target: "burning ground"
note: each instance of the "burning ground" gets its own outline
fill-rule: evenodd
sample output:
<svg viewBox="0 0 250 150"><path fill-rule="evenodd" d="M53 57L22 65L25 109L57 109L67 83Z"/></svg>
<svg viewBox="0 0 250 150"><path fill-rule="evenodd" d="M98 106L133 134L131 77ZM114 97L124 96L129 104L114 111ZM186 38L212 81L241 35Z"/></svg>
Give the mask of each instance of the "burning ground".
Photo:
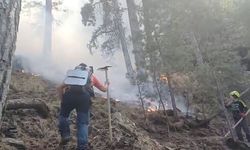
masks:
<svg viewBox="0 0 250 150"><path fill-rule="evenodd" d="M223 119L217 118L208 122L203 123L191 119L187 119L180 114L180 120L175 121L170 110L167 111L167 117L163 115L163 111L153 111L147 113L147 120L145 120L143 113L140 109L122 102L112 101L112 119L113 133L114 137L113 142L109 142L108 127L108 121L107 104L105 98L97 97L93 101L89 140L91 149L96 150L129 150L133 149L144 150L199 150L201 149L208 150L212 149L221 150L229 149L220 136L227 132ZM33 149L42 150L48 150L63 149L58 146L60 139L57 129L57 119L60 103L56 95L55 85L34 75L18 72L12 74L12 80L8 97L8 103L1 127L1 141L0 150L24 149L33 150ZM75 149L76 142L75 135L76 131L75 120L75 113L71 113L71 124L73 140L65 149ZM22 103L29 104L27 108L17 107Z"/></svg>

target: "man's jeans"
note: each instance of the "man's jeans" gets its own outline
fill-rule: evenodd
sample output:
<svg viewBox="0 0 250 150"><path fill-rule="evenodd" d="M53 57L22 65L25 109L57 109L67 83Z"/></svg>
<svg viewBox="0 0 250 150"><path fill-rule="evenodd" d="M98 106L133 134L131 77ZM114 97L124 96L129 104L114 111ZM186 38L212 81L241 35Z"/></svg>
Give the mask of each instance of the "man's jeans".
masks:
<svg viewBox="0 0 250 150"><path fill-rule="evenodd" d="M242 134L242 130L241 132L242 128L244 132L245 132L247 140L248 140L249 143L250 141L250 132L247 122L246 118L244 118L239 125L235 128L236 132L237 135L240 141L244 141L243 135ZM235 119L235 122L238 122L239 119Z"/></svg>
<svg viewBox="0 0 250 150"><path fill-rule="evenodd" d="M78 149L83 149L88 143L88 134L89 114L89 110L90 98L89 94L84 93L78 94L80 93L76 94L71 92L68 92L64 94L63 99L61 105L61 109L59 119L59 131L61 135L62 139L68 138L70 137L69 116L72 110L76 109L77 115L77 145Z"/></svg>

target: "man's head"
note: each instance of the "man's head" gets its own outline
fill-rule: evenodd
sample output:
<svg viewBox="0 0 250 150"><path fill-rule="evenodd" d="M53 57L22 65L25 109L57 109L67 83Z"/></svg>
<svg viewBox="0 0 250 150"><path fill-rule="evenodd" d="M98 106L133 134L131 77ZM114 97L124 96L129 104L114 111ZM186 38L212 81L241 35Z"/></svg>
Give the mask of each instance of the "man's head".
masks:
<svg viewBox="0 0 250 150"><path fill-rule="evenodd" d="M84 63L80 63L79 65L74 68L77 69L82 69L83 70L87 68L87 65Z"/></svg>
<svg viewBox="0 0 250 150"><path fill-rule="evenodd" d="M233 92L229 92L231 93L229 94L232 98L236 99L240 98L240 93L237 91L231 91Z"/></svg>

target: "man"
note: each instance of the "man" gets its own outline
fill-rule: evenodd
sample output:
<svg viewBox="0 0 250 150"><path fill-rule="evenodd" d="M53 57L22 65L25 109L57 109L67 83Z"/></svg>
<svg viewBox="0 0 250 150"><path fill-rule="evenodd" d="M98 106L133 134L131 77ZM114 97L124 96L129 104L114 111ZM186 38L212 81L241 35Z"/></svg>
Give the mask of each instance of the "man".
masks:
<svg viewBox="0 0 250 150"><path fill-rule="evenodd" d="M231 93L230 91L230 96L233 101L225 106L232 112L233 116L233 118L236 124L243 116L243 119L239 125L235 128L237 136L240 141L244 141L243 136L241 130L242 128L245 133L248 141L249 143L250 141L250 132L247 123L245 116L246 118L246 113L248 109L246 104L245 103L245 102L240 99L240 95L238 91L232 91Z"/></svg>
<svg viewBox="0 0 250 150"><path fill-rule="evenodd" d="M67 73L67 76L64 81L64 83L57 88L58 93L61 100L61 107L59 119L59 131L61 135L61 145L67 144L71 139L70 133L69 122L68 118L72 110L76 109L77 117L77 150L88 150L88 132L89 116L89 112L91 100L91 96L93 96L93 86L94 86L103 92L107 92L107 84L104 85L100 83L87 66L86 64L82 63L73 70L69 70Z"/></svg>

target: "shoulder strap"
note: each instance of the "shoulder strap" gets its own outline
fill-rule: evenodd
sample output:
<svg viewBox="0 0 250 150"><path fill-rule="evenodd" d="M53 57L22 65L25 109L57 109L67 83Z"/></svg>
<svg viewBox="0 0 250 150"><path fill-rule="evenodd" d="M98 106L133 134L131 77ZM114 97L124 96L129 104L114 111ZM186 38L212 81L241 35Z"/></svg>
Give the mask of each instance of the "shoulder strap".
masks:
<svg viewBox="0 0 250 150"><path fill-rule="evenodd" d="M243 106L246 107L248 106L246 104L243 100L239 99L239 102L242 103Z"/></svg>

